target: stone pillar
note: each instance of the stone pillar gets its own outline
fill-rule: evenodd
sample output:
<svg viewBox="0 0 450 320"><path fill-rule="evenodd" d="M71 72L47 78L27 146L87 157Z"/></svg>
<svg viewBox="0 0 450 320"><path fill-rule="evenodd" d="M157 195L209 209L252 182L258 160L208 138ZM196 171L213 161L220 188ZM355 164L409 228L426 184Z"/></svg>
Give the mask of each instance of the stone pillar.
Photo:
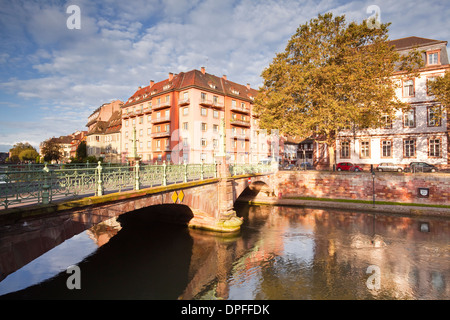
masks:
<svg viewBox="0 0 450 320"><path fill-rule="evenodd" d="M218 164L218 176L220 180L218 187L218 215L216 218L219 224L223 224L223 226L238 229L242 223L242 219L238 218L234 209L233 208L234 200L233 189L234 191L233 185L234 181L231 177L226 151L226 144L225 123L224 118L221 119L220 142L220 148L218 156L216 157L216 161Z"/></svg>

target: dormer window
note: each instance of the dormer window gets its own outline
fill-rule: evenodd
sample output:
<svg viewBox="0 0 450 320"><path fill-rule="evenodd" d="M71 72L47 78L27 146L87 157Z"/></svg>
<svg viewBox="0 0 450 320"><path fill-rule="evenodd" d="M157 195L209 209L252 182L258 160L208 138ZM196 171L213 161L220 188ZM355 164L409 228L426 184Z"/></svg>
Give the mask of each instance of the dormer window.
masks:
<svg viewBox="0 0 450 320"><path fill-rule="evenodd" d="M440 51L429 51L431 52L427 52L427 65L436 65L440 64Z"/></svg>
<svg viewBox="0 0 450 320"><path fill-rule="evenodd" d="M231 89L231 92L236 95L239 95L240 94L239 91L235 90L236 89Z"/></svg>
<svg viewBox="0 0 450 320"><path fill-rule="evenodd" d="M172 85L168 84L164 86L163 89L164 90L168 90L171 86Z"/></svg>

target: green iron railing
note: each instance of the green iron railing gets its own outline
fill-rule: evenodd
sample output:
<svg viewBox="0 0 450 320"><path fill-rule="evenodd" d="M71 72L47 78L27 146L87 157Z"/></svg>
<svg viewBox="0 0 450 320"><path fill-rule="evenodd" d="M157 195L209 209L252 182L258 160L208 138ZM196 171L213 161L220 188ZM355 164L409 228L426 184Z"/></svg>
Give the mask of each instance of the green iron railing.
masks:
<svg viewBox="0 0 450 320"><path fill-rule="evenodd" d="M52 167L46 164L43 168L17 168L0 169L0 203L6 210L10 205L19 203L23 205L37 203L47 204L59 199L93 195L101 196L108 192L119 192L129 190L136 190L156 186L165 186L171 184L208 179L217 177L217 164L203 164L158 165L144 165L137 162L135 166L121 165L103 165L100 161L96 167L91 165L66 168ZM250 174L270 172L272 167L267 165L236 164L238 165L230 165L230 175L235 176L245 174Z"/></svg>

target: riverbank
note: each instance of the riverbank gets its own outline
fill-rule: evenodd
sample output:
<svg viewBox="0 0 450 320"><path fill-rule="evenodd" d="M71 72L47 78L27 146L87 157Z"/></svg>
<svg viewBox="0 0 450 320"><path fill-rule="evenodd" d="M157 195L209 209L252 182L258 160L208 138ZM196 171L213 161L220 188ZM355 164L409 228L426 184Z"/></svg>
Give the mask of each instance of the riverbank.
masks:
<svg viewBox="0 0 450 320"><path fill-rule="evenodd" d="M349 210L367 212L415 216L450 218L450 206L434 206L417 204L399 203L394 204L392 203L388 204L381 202L375 202L375 204L367 202L359 202L345 201L338 199L316 199L284 198L279 199L274 197L240 197L237 201L247 203L251 205L262 205L285 206L305 207L330 209Z"/></svg>

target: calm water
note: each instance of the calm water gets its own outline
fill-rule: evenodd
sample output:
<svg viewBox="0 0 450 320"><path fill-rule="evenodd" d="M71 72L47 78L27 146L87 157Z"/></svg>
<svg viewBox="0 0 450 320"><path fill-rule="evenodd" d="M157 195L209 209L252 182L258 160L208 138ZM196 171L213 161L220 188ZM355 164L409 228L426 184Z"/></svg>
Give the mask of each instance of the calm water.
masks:
<svg viewBox="0 0 450 320"><path fill-rule="evenodd" d="M450 299L450 220L426 219L325 210L262 206L238 207L238 214L246 219L240 233L233 235L221 235L150 220L150 213L126 214L78 234L5 278L0 284L0 298L16 298L147 299L415 299ZM66 267L77 263L81 272L81 290L67 290L66 282L70 274L66 273Z"/></svg>

